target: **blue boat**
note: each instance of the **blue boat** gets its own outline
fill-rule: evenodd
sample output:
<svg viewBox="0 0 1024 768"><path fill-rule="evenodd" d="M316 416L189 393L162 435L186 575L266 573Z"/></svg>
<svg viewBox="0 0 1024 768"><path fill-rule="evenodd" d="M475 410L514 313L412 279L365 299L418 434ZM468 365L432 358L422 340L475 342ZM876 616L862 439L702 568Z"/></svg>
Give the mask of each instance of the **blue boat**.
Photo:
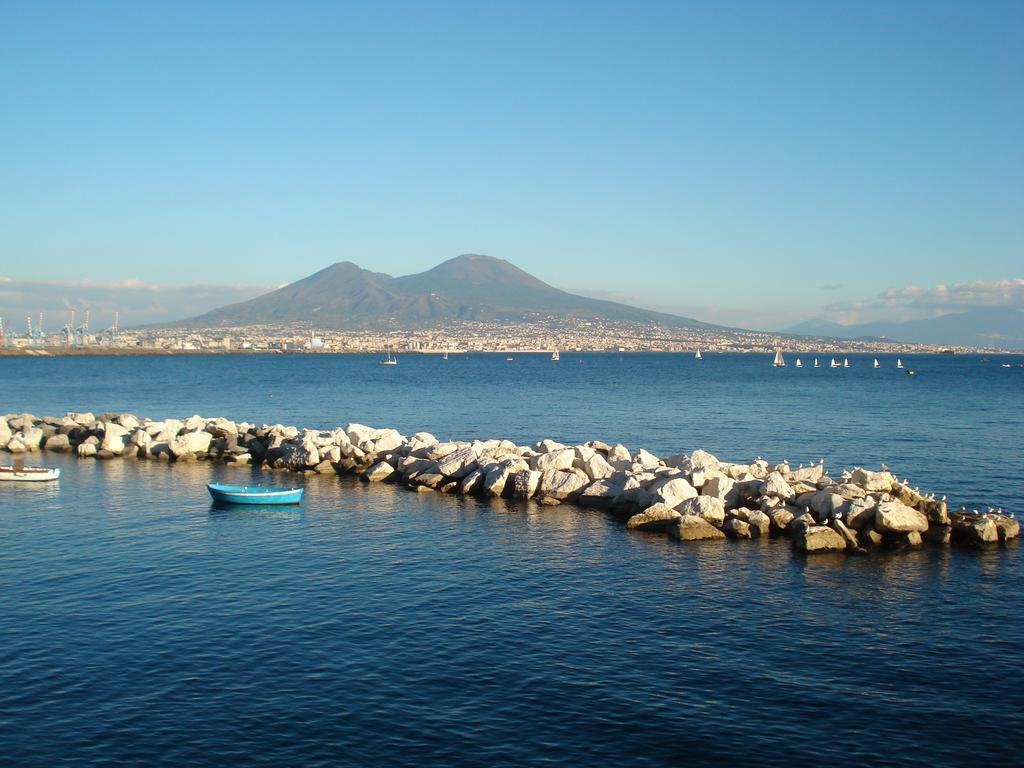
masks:
<svg viewBox="0 0 1024 768"><path fill-rule="evenodd" d="M210 483L207 487L214 501L219 503L265 505L295 505L300 503L304 489L299 487L278 487L257 485L253 486L242 486L214 483Z"/></svg>

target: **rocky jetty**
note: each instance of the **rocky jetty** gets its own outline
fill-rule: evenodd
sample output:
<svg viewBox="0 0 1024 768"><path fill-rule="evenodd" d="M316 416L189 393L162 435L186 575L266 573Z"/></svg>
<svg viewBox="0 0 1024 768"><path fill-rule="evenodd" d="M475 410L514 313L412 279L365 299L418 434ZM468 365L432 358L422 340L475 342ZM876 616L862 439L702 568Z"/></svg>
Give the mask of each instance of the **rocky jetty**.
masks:
<svg viewBox="0 0 1024 768"><path fill-rule="evenodd" d="M633 454L624 446L595 441L569 446L547 438L525 447L506 440L443 441L424 431L406 437L393 429L380 429L354 423L331 430L301 429L293 426L254 424L199 416L155 421L124 413L69 413L57 419L26 414L0 416L0 449L15 454L51 451L104 460L126 457L156 461L209 461L242 467L257 466L285 472L354 474L366 481L399 484L416 490L530 500L547 505L569 503L614 514L633 530L656 533L681 541L787 536L798 553L844 552L861 553L881 547L907 549L929 545L997 546L1018 537L1021 529L1013 515L995 511L949 511L945 499L936 499L885 470L873 471L858 467L830 477L822 463L796 467L757 459L748 463L726 462L703 450L661 458L641 448Z"/></svg>

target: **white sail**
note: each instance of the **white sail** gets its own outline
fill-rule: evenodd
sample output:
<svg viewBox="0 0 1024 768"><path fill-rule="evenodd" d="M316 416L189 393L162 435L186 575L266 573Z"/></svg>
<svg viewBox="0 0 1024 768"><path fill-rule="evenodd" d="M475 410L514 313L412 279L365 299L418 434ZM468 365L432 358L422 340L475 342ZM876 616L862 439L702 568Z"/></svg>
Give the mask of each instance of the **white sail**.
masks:
<svg viewBox="0 0 1024 768"><path fill-rule="evenodd" d="M849 368L850 364L848 358L844 358L843 365L844 368Z"/></svg>
<svg viewBox="0 0 1024 768"><path fill-rule="evenodd" d="M397 361L392 353L391 344L390 330L389 328L386 343L386 358L380 361L381 365L397 365Z"/></svg>
<svg viewBox="0 0 1024 768"><path fill-rule="evenodd" d="M698 349L695 354L695 359L698 360L702 360L702 354L700 350L701 349Z"/></svg>
<svg viewBox="0 0 1024 768"><path fill-rule="evenodd" d="M900 369L904 368L904 366L901 359L898 358L896 366L899 370Z"/></svg>
<svg viewBox="0 0 1024 768"><path fill-rule="evenodd" d="M819 361L816 357L814 360L814 367L819 369L820 365Z"/></svg>
<svg viewBox="0 0 1024 768"><path fill-rule="evenodd" d="M836 368L840 367L839 363L834 359L836 358L831 358L830 367L832 368Z"/></svg>
<svg viewBox="0 0 1024 768"><path fill-rule="evenodd" d="M873 363L873 367L876 368L876 369L880 367L880 364L878 360L874 358Z"/></svg>
<svg viewBox="0 0 1024 768"><path fill-rule="evenodd" d="M777 350L772 364L773 367L784 367L786 364L782 355L781 350Z"/></svg>
<svg viewBox="0 0 1024 768"><path fill-rule="evenodd" d="M795 367L800 368L804 367L803 366L803 365L800 358L797 358L795 362Z"/></svg>
<svg viewBox="0 0 1024 768"><path fill-rule="evenodd" d="M552 352L551 359L551 360L555 361L559 361L560 359L560 355L559 351L556 349Z"/></svg>

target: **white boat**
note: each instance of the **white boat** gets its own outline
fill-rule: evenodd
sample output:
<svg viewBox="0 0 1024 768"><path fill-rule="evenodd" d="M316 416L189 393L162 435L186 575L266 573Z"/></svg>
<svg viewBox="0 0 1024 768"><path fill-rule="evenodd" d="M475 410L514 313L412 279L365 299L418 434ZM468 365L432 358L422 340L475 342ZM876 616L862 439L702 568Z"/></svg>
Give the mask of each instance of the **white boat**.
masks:
<svg viewBox="0 0 1024 768"><path fill-rule="evenodd" d="M443 355L442 359L444 360L448 360L449 358L449 354L447 350L443 353Z"/></svg>
<svg viewBox="0 0 1024 768"><path fill-rule="evenodd" d="M814 360L814 368L819 368L820 366L819 360L816 357Z"/></svg>
<svg viewBox="0 0 1024 768"><path fill-rule="evenodd" d="M698 360L702 360L702 354L700 350L701 349L697 349L695 355L695 359Z"/></svg>
<svg viewBox="0 0 1024 768"><path fill-rule="evenodd" d="M795 362L795 367L797 368L801 368L804 366L803 365L800 358L797 358Z"/></svg>
<svg viewBox="0 0 1024 768"><path fill-rule="evenodd" d="M47 482L59 479L60 473L60 468L26 467L17 460L13 466L0 466L0 481L21 482Z"/></svg>
<svg viewBox="0 0 1024 768"><path fill-rule="evenodd" d="M834 359L836 358L832 358L830 364L830 368L839 368L840 364Z"/></svg>
<svg viewBox="0 0 1024 768"><path fill-rule="evenodd" d="M513 361L514 358L510 356L510 357L505 358L507 359L505 360L510 362Z"/></svg>
<svg viewBox="0 0 1024 768"><path fill-rule="evenodd" d="M386 344L386 355L385 359L381 360L379 364L386 365L397 365L397 361L392 353L390 334L390 330L389 329Z"/></svg>
<svg viewBox="0 0 1024 768"><path fill-rule="evenodd" d="M777 350L774 358L772 363L772 367L785 367L786 365L782 354L780 350Z"/></svg>
<svg viewBox="0 0 1024 768"><path fill-rule="evenodd" d="M904 367L902 360L898 358L897 360L896 367L899 369L903 369Z"/></svg>
<svg viewBox="0 0 1024 768"><path fill-rule="evenodd" d="M843 365L844 368L850 368L850 364L848 358L844 358Z"/></svg>
<svg viewBox="0 0 1024 768"><path fill-rule="evenodd" d="M880 364L878 360L874 358L873 363L873 368L880 368Z"/></svg>
<svg viewBox="0 0 1024 768"><path fill-rule="evenodd" d="M560 355L559 351L556 349L552 352L551 359L553 361L559 361L560 359Z"/></svg>

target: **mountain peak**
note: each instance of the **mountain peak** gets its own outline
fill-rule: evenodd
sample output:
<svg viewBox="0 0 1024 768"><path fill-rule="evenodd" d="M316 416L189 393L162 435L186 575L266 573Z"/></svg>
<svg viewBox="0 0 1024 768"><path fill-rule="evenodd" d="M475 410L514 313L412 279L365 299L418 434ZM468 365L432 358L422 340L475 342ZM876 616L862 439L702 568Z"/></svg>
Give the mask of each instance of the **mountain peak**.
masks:
<svg viewBox="0 0 1024 768"><path fill-rule="evenodd" d="M409 326L443 323L455 320L515 321L530 317L568 317L602 319L693 327L707 327L697 321L575 295L551 286L504 259L478 254L461 254L419 274L395 277L366 270L349 261L341 261L288 285L247 302L221 308L183 323L194 326L234 326L267 323L307 322L323 328L351 328L381 325L391 319Z"/></svg>

